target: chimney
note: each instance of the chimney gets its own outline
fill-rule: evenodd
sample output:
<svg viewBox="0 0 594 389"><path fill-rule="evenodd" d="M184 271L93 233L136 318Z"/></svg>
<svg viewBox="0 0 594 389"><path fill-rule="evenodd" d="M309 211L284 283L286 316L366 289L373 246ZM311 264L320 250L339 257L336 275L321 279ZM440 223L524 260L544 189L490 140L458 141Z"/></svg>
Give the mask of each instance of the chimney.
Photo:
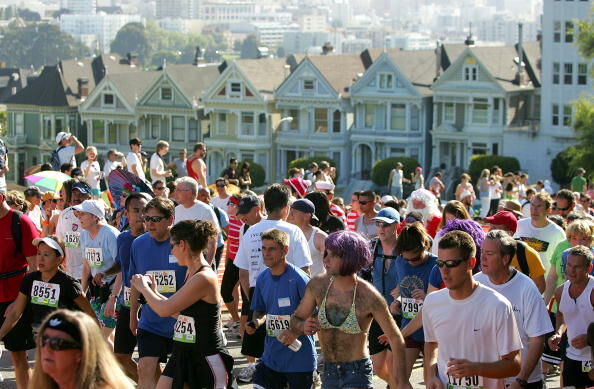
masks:
<svg viewBox="0 0 594 389"><path fill-rule="evenodd" d="M291 66L289 64L285 64L284 67L284 77L285 79L290 75L291 71Z"/></svg>
<svg viewBox="0 0 594 389"><path fill-rule="evenodd" d="M132 52L128 52L127 55L128 64L132 67L137 66L138 64L137 54Z"/></svg>
<svg viewBox="0 0 594 389"><path fill-rule="evenodd" d="M442 53L441 55L442 50L440 42L436 41L435 58L436 64L434 81L438 79L440 77L441 67L441 59Z"/></svg>
<svg viewBox="0 0 594 389"><path fill-rule="evenodd" d="M518 27L518 41L517 50L518 54L517 61L517 72L515 77L515 81L519 86L523 85L525 80L525 76L523 66L524 53L523 52L523 24L519 22Z"/></svg>
<svg viewBox="0 0 594 389"><path fill-rule="evenodd" d="M89 93L89 82L87 78L79 78L78 80L77 78L78 88L78 93L80 98L83 98L88 97Z"/></svg>
<svg viewBox="0 0 594 389"><path fill-rule="evenodd" d="M323 46L322 47L322 55L326 55L330 54L334 51L334 47L332 46L330 42L325 42Z"/></svg>
<svg viewBox="0 0 594 389"><path fill-rule="evenodd" d="M203 50L198 46L196 47L195 55L193 63L194 66L197 66L205 63L204 57L203 54Z"/></svg>
<svg viewBox="0 0 594 389"><path fill-rule="evenodd" d="M475 41L473 36L472 33L472 23L469 23L469 34L464 42L466 46L471 47L475 45Z"/></svg>

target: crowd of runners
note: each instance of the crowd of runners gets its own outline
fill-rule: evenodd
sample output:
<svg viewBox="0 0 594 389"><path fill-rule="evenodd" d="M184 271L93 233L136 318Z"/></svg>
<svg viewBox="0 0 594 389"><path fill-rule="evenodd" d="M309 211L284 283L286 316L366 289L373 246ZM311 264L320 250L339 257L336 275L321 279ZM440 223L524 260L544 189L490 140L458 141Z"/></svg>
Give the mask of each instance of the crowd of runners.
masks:
<svg viewBox="0 0 594 389"><path fill-rule="evenodd" d="M544 388L547 374L560 374L561 387L584 388L594 386L591 345L594 341L593 212L586 172L580 168L568 189L553 191L545 180L531 186L527 173L502 171L497 165L475 177L464 174L450 197L439 173L425 181L421 167L406 178L401 163L393 166L385 192L357 191L343 198L334 195L336 171L326 162L288 171L288 178L253 192L248 163L240 167L234 159L209 188L205 160L207 145L197 142L189 159L183 150L171 164L163 162L170 145L160 140L152 157L143 153L141 139L131 139L128 155L112 149L102 170L95 147L86 148L71 134L59 133L51 164L33 167L27 172L59 170L70 176L55 193L32 185L23 190L8 190L4 177L11 167L5 144L0 140L0 337L11 356L18 388L229 388L250 381L254 388L372 388L374 374L390 388L411 388L410 377L416 360L422 355L425 387L432 389ZM145 186L131 185L115 203L102 194L105 181L119 168L141 179ZM228 338L241 339L241 352L249 364L237 370L226 345ZM30 372L26 350L37 348L34 371ZM75 155L85 151L87 158L78 169ZM415 187L405 197L405 183Z"/></svg>

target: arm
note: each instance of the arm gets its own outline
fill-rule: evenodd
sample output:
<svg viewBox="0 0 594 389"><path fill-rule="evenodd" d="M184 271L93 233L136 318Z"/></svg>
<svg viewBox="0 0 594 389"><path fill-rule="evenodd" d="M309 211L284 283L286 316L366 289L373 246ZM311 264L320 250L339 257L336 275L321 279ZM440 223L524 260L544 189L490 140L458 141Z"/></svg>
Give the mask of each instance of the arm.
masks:
<svg viewBox="0 0 594 389"><path fill-rule="evenodd" d="M116 311L116 302L119 295L121 291L123 283L122 280L122 273L119 273L116 277L111 293L105 306L104 311L105 316L111 317L115 317Z"/></svg>
<svg viewBox="0 0 594 389"><path fill-rule="evenodd" d="M539 291L539 293L541 293L545 292L546 286L544 275L540 275L542 276L532 278L533 281Z"/></svg>
<svg viewBox="0 0 594 389"><path fill-rule="evenodd" d="M197 159L193 161L192 166L193 170L197 172L198 176L198 182L202 187L206 188L207 186L205 174L206 167L203 161L199 159Z"/></svg>
<svg viewBox="0 0 594 389"><path fill-rule="evenodd" d="M539 362L544 348L544 336L539 336L535 337L529 337L529 344L526 352L522 357L522 365L520 371L516 378L527 380L534 369ZM515 382L512 386L517 385Z"/></svg>
<svg viewBox="0 0 594 389"><path fill-rule="evenodd" d="M389 188L391 188L392 184L392 181L394 173L394 169L392 169L389 174L389 176L387 186Z"/></svg>
<svg viewBox="0 0 594 389"><path fill-rule="evenodd" d="M218 239L214 238L209 240L206 253L205 252L205 257L206 261L211 265L213 261L216 253L217 245L217 240Z"/></svg>
<svg viewBox="0 0 594 389"><path fill-rule="evenodd" d="M90 267L86 259L83 259L83 265L81 283L82 288L83 292L86 292L89 286L88 284L88 280L90 276L91 272Z"/></svg>
<svg viewBox="0 0 594 389"><path fill-rule="evenodd" d="M556 315L555 334L550 337L548 341L549 347L554 351L558 350L562 335L566 331L566 326L564 322L564 318L562 313L559 309ZM555 291L555 298L559 304L563 288L563 285L560 285Z"/></svg>
<svg viewBox="0 0 594 389"><path fill-rule="evenodd" d="M24 177L25 177L29 175L33 174L38 171L41 167L41 164L37 164L25 170L24 175L23 173Z"/></svg>
<svg viewBox="0 0 594 389"><path fill-rule="evenodd" d="M312 335L320 329L316 319L311 316L317 305L315 294L313 290L319 282L316 278L307 284L303 298L301 300L299 305L295 311L291 316L290 323L290 331L297 337L303 335Z"/></svg>
<svg viewBox="0 0 594 389"><path fill-rule="evenodd" d="M75 155L84 151L84 147L82 143L73 135L71 136L70 137L70 144L74 146L75 148Z"/></svg>
<svg viewBox="0 0 594 389"><path fill-rule="evenodd" d="M247 334L252 335L253 335L260 326L265 323L266 319L265 321L266 313L254 311L250 323L254 324L255 328L251 327L250 325L246 325L245 330Z"/></svg>
<svg viewBox="0 0 594 389"><path fill-rule="evenodd" d="M428 389L443 389L444 387L443 383L439 379L437 368L437 352L438 344L435 342L425 342L424 347L424 366L426 387Z"/></svg>
<svg viewBox="0 0 594 389"><path fill-rule="evenodd" d="M546 281L546 286L544 294L544 303L548 306L555 291L556 286L557 274L556 266L552 265L547 276Z"/></svg>
<svg viewBox="0 0 594 389"><path fill-rule="evenodd" d="M89 302L86 298L84 294L83 294L74 299L74 301L80 309L91 317L99 324L97 320L96 314L94 312Z"/></svg>
<svg viewBox="0 0 594 389"><path fill-rule="evenodd" d="M512 377L518 374L521 366L519 349L508 354L502 356L500 360L492 362L473 362L463 359L451 359L448 363L448 374L456 378L462 378L476 375L488 378L501 378Z"/></svg>
<svg viewBox="0 0 594 389"><path fill-rule="evenodd" d="M249 274L248 270L243 269L239 269L239 280L241 287L243 290L246 296L250 295L249 294Z"/></svg>
<svg viewBox="0 0 594 389"><path fill-rule="evenodd" d="M131 332L135 335L137 334L138 320L138 315L140 308L140 304L138 300L140 294L133 284L131 284L130 297L130 328Z"/></svg>
<svg viewBox="0 0 594 389"><path fill-rule="evenodd" d="M26 307L29 300L29 297L21 292L20 291L15 302L10 305L10 309L7 309L5 313L4 321L0 330L0 339L4 338L9 331L14 327L22 315Z"/></svg>
<svg viewBox="0 0 594 389"><path fill-rule="evenodd" d="M34 256L30 256L26 257L26 261L27 261L29 267L28 272L36 271L37 269L36 255L32 255Z"/></svg>

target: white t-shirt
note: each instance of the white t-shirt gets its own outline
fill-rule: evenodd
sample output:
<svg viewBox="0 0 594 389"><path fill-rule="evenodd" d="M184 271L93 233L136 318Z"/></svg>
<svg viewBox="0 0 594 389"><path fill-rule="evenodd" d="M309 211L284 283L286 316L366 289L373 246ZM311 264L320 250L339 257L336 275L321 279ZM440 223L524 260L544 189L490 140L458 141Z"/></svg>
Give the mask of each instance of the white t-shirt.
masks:
<svg viewBox="0 0 594 389"><path fill-rule="evenodd" d="M42 213L41 209L39 205L35 205L32 210L27 210L26 214L31 220L35 225L40 232L42 228L41 222L42 214Z"/></svg>
<svg viewBox="0 0 594 389"><path fill-rule="evenodd" d="M83 258L82 251L80 244L80 235L82 228L79 221L75 216L72 208L68 208L60 213L56 227L56 234L61 240L65 242L65 272L80 281L82 277Z"/></svg>
<svg viewBox="0 0 594 389"><path fill-rule="evenodd" d="M249 279L250 287L255 287L257 277L266 267L263 262L262 253L261 254L262 246L261 236L263 232L269 229L274 228L281 230L289 234L290 242L287 257L288 262L300 268L311 266L312 262L307 241L303 233L300 228L281 220L262 220L247 230L241 239L234 263L239 269L249 270Z"/></svg>
<svg viewBox="0 0 594 389"><path fill-rule="evenodd" d="M153 169L157 171L163 171L165 170L164 165L164 163L162 159L157 153L153 153L150 160L150 172L151 180L153 183L157 180L165 180L165 176L161 176L153 175Z"/></svg>
<svg viewBox="0 0 594 389"><path fill-rule="evenodd" d="M512 305L522 344L522 361L525 357L524 353L528 351L530 337L536 337L544 335L554 330L550 321L547 309L541 296L533 281L529 277L518 271L515 271L515 275L506 283L498 285L492 283L487 276L481 272L474 276L475 280L486 286L491 288L500 293L509 300ZM542 366L540 361L530 375L527 380L530 383L542 380ZM505 384L510 384L515 381L515 377L509 377L505 379Z"/></svg>
<svg viewBox="0 0 594 389"><path fill-rule="evenodd" d="M490 185L489 188L489 193L490 199L500 199L501 197L501 192L502 186L500 182L496 182L494 185Z"/></svg>
<svg viewBox="0 0 594 389"><path fill-rule="evenodd" d="M100 184L99 186L101 171L99 163L100 162L94 161L90 164L91 165L87 175L85 175L85 180L89 186L93 189L100 189ZM89 166L89 161L87 159L81 163L81 169L84 173L85 169Z"/></svg>
<svg viewBox="0 0 594 389"><path fill-rule="evenodd" d="M104 165L103 171L106 178L108 177L111 172L119 167L123 167L123 166L122 162L116 161L107 160Z"/></svg>
<svg viewBox="0 0 594 389"><path fill-rule="evenodd" d="M438 367L440 380L444 385L448 385L447 365L451 358L466 359L473 362L494 362L500 360L502 356L521 349L521 342L511 304L505 297L491 289L479 284L471 295L463 300L456 300L450 297L448 288L429 294L425 299L422 316L425 342L436 342L438 346ZM468 381L474 386L482 386L486 389L502 389L504 385L503 379L495 379L480 377L468 377L468 379L456 380L456 384L462 386Z"/></svg>
<svg viewBox="0 0 594 389"><path fill-rule="evenodd" d="M127 158L127 163L128 171L134 174L137 174L132 170L132 166L136 164L139 167L140 175L139 177L143 180L145 180L145 175L141 160L139 158L136 153L130 152L127 155L126 160Z"/></svg>
<svg viewBox="0 0 594 389"><path fill-rule="evenodd" d="M59 150L58 153L59 158L60 162L61 165L65 163L71 163L74 167L78 166L76 165L75 152L76 148L73 146L66 146Z"/></svg>
<svg viewBox="0 0 594 389"><path fill-rule="evenodd" d="M227 204L230 196L228 196L225 198L221 198L217 196L211 199L211 203L215 206L219 207L220 208L224 211L226 212L227 210Z"/></svg>
<svg viewBox="0 0 594 389"><path fill-rule="evenodd" d="M216 215L211 207L199 201L197 201L192 207L186 208L181 204L175 207L175 217L174 222L176 223L180 221L187 220L202 220L211 221L218 230L219 228L219 224Z"/></svg>
<svg viewBox="0 0 594 389"><path fill-rule="evenodd" d="M558 244L566 239L566 235L562 228L554 223L549 221L547 226L541 228L537 228L532 225L531 219L522 219L518 221L518 226L513 238L518 238L528 244L538 252L547 273L550 267L550 260L553 253Z"/></svg>

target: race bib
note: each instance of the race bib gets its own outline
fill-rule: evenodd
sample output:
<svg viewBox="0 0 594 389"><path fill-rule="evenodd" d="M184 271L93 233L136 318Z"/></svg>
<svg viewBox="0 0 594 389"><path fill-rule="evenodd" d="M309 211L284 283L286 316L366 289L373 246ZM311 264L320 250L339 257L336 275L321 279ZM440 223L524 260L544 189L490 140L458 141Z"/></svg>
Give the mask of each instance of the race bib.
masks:
<svg viewBox="0 0 594 389"><path fill-rule="evenodd" d="M85 257L91 267L96 268L101 268L103 265L103 260L102 249L100 248L86 248L85 251Z"/></svg>
<svg viewBox="0 0 594 389"><path fill-rule="evenodd" d="M590 360L586 361L582 361L582 371L583 373L587 373L591 371L592 369L592 361Z"/></svg>
<svg viewBox="0 0 594 389"><path fill-rule="evenodd" d="M459 378L455 378L448 375L447 389L484 389L483 382L483 377L479 376L471 376Z"/></svg>
<svg viewBox="0 0 594 389"><path fill-rule="evenodd" d="M174 327L174 335L173 340L185 343L196 343L196 333L195 322L194 318L188 316L182 315L178 315L176 323Z"/></svg>
<svg viewBox="0 0 594 389"><path fill-rule="evenodd" d="M75 248L79 247L80 237L80 233L78 232L67 232L64 237L64 241L65 247L74 248Z"/></svg>
<svg viewBox="0 0 594 389"><path fill-rule="evenodd" d="M31 296L31 302L34 304L47 306L52 307L58 307L59 298L60 294L60 285L52 283L47 283L40 281L34 281L32 285Z"/></svg>
<svg viewBox="0 0 594 389"><path fill-rule="evenodd" d="M128 287L124 286L124 288L123 293L124 293L123 297L124 301L124 305L127 307L129 307L131 306L130 299L131 289Z"/></svg>
<svg viewBox="0 0 594 389"><path fill-rule="evenodd" d="M403 317L407 319L411 319L415 318L421 309L423 302L422 300L417 300L413 298L405 298L401 298Z"/></svg>
<svg viewBox="0 0 594 389"><path fill-rule="evenodd" d="M273 337L277 337L284 331L290 329L290 315L267 315L266 322L266 329L267 335Z"/></svg>
<svg viewBox="0 0 594 389"><path fill-rule="evenodd" d="M158 271L148 271L147 274L151 274L155 279L157 283L157 291L160 293L172 293L176 292L176 276L175 271L171 270L160 270Z"/></svg>

